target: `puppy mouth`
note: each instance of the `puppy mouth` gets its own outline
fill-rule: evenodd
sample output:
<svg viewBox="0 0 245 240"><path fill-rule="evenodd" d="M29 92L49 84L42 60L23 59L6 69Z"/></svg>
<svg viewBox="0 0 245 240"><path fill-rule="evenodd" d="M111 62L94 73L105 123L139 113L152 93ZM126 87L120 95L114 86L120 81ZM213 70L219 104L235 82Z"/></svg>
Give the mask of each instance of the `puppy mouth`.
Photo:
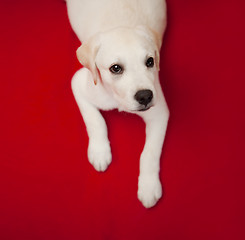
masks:
<svg viewBox="0 0 245 240"><path fill-rule="evenodd" d="M145 112L150 109L153 105L149 105L151 106L143 107L142 107L138 109L132 110L127 111L133 113L140 112Z"/></svg>
<svg viewBox="0 0 245 240"><path fill-rule="evenodd" d="M137 110L137 111L142 112L149 110L153 105L148 105L150 106L146 106Z"/></svg>

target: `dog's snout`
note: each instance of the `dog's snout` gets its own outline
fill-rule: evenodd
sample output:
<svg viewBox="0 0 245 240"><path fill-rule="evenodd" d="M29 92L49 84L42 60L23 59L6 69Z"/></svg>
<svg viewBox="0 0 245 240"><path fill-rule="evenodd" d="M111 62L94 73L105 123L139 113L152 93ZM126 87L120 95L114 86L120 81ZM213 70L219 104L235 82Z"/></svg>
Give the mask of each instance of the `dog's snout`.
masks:
<svg viewBox="0 0 245 240"><path fill-rule="evenodd" d="M135 100L142 105L146 106L152 101L153 97L153 92L150 90L142 90L138 91L135 95Z"/></svg>

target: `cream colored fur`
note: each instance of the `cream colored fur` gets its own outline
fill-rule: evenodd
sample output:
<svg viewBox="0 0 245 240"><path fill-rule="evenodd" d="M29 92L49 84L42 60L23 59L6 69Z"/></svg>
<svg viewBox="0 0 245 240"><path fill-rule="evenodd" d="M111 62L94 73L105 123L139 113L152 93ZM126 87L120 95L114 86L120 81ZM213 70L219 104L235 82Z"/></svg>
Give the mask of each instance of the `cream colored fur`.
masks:
<svg viewBox="0 0 245 240"><path fill-rule="evenodd" d="M138 198L146 208L154 206L163 193L159 178L160 158L169 116L169 111L160 86L158 74L160 57L159 53L166 24L166 5L164 0L67 0L68 15L72 27L82 44L77 51L77 57L84 67L76 72L72 80L72 90L86 125L89 138L88 159L97 171L105 171L112 159L106 124L98 109L109 110L116 108L120 111L124 111L136 114L143 118L146 124L146 142L140 158L140 172L138 184ZM122 68L122 72L116 74L110 69L116 65ZM154 65L148 66L147 61L154 58ZM138 97L139 93L144 95L143 99ZM150 97L148 92L153 93Z"/></svg>

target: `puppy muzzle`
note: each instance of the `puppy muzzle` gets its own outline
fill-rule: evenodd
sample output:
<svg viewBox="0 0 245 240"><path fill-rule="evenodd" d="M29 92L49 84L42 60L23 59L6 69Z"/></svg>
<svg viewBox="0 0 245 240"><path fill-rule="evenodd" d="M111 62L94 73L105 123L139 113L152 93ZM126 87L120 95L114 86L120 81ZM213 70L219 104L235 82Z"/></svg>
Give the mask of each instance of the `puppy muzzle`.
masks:
<svg viewBox="0 0 245 240"><path fill-rule="evenodd" d="M148 110L151 106L152 107L153 92L150 90L148 89L144 89L146 90L141 90L136 93L134 97L135 99L139 104L140 105L138 111L144 111Z"/></svg>

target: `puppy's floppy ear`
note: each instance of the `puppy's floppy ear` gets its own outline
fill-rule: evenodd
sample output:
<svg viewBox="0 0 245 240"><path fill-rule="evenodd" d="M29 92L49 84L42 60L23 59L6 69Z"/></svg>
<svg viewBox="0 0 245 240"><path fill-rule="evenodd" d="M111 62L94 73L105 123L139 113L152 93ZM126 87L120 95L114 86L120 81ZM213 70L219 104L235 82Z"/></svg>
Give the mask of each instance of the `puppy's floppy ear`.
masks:
<svg viewBox="0 0 245 240"><path fill-rule="evenodd" d="M162 39L157 32L152 29L149 29L149 30L152 35L154 43L155 42L157 49L155 51L155 56L157 69L159 72L160 68L160 51L162 44Z"/></svg>
<svg viewBox="0 0 245 240"><path fill-rule="evenodd" d="M162 44L162 39L157 32L151 29L150 30L152 34L153 38L153 39L157 47L156 52L155 50L155 55L157 67L158 72L160 69L160 51Z"/></svg>
<svg viewBox="0 0 245 240"><path fill-rule="evenodd" d="M155 44L156 48L155 53L155 57L157 69L159 72L160 68L160 51L162 43L162 39L160 35L154 30L150 28L140 25L136 27L141 33L142 34L152 42Z"/></svg>
<svg viewBox="0 0 245 240"><path fill-rule="evenodd" d="M160 57L159 50L156 50L155 52L155 56L156 62L157 70L160 71Z"/></svg>
<svg viewBox="0 0 245 240"><path fill-rule="evenodd" d="M82 44L76 51L77 57L80 63L85 67L89 69L92 75L95 85L97 84L97 81L100 77L95 61L96 56L98 52L100 45L100 36L96 35L88 40L88 41Z"/></svg>

